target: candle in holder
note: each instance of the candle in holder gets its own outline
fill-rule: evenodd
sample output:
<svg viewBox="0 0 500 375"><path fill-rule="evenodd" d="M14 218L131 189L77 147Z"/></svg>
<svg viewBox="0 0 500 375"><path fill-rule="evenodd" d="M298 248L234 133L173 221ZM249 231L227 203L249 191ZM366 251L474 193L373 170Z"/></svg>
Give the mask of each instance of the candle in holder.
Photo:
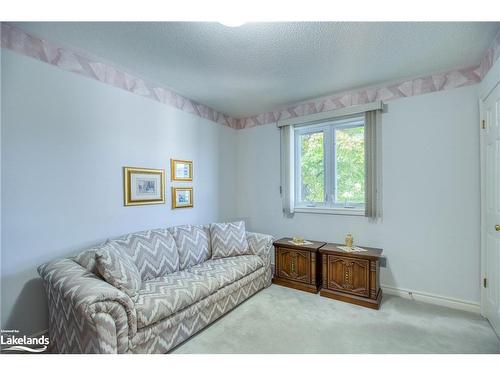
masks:
<svg viewBox="0 0 500 375"><path fill-rule="evenodd" d="M352 234L348 233L345 238L345 245L350 248L354 247L353 246L353 238Z"/></svg>

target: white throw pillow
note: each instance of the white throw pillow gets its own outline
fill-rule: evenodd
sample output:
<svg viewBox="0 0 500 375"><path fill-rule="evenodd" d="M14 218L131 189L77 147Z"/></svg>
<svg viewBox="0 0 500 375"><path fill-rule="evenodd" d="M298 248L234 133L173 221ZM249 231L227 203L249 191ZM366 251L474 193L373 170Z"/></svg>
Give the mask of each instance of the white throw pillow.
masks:
<svg viewBox="0 0 500 375"><path fill-rule="evenodd" d="M249 246L246 237L245 223L242 221L237 222L227 223L212 223L210 226L210 233L212 249L212 258L221 258L241 255L250 254Z"/></svg>

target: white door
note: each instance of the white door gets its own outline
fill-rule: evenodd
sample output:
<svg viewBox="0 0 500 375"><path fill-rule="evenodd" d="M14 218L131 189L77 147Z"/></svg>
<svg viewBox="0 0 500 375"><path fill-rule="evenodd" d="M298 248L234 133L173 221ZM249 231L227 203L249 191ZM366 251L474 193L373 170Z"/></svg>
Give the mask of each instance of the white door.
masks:
<svg viewBox="0 0 500 375"><path fill-rule="evenodd" d="M500 335L500 82L482 104L481 154L482 160L482 221L481 225L482 239L482 272L483 276L482 301L482 313L489 320L496 332Z"/></svg>

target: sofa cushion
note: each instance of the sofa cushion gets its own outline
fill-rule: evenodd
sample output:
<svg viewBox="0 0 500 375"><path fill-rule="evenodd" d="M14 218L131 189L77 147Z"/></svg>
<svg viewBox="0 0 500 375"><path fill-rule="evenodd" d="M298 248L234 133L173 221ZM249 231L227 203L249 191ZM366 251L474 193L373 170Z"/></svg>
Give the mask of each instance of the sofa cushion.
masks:
<svg viewBox="0 0 500 375"><path fill-rule="evenodd" d="M212 258L219 258L235 256L249 254L250 252L248 243L246 237L245 224L242 220L238 222L228 223L214 223L210 225L210 234L212 249Z"/></svg>
<svg viewBox="0 0 500 375"><path fill-rule="evenodd" d="M100 274L107 282L125 293L135 300L141 287L141 278L138 270L132 259L125 253L124 249L119 247L117 244L108 241L98 249L96 253L96 267Z"/></svg>
<svg viewBox="0 0 500 375"><path fill-rule="evenodd" d="M92 273L100 276L98 270L97 271L96 256L97 252L100 248L100 246L96 246L88 249L76 255L73 259L78 264Z"/></svg>
<svg viewBox="0 0 500 375"><path fill-rule="evenodd" d="M210 258L210 237L209 228L206 226L182 225L183 226L172 227L168 229L174 238L178 249L180 261L180 265L179 269L182 270L194 265L201 263Z"/></svg>
<svg viewBox="0 0 500 375"><path fill-rule="evenodd" d="M243 256L229 257L209 260L201 264L192 267L187 270L190 272L198 275L202 275L216 278L219 283L221 288L234 282L250 274L256 270L264 266L264 263L261 258L255 255L245 255Z"/></svg>
<svg viewBox="0 0 500 375"><path fill-rule="evenodd" d="M122 247L125 251L132 259L139 271L142 281L157 278L176 271L179 269L179 256L176 244L174 239L167 229L155 229L129 234L110 241Z"/></svg>
<svg viewBox="0 0 500 375"><path fill-rule="evenodd" d="M142 288L139 292L136 304L137 322L138 328L142 328L164 319L212 294L219 289L219 284L216 278L203 275L199 275L184 271L179 271L160 278L149 280L144 282Z"/></svg>

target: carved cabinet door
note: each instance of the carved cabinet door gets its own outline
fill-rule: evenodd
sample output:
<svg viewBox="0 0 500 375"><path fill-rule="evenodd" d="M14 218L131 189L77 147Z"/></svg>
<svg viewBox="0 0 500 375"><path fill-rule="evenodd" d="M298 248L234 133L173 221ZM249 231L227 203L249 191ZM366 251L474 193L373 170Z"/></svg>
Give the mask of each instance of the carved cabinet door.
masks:
<svg viewBox="0 0 500 375"><path fill-rule="evenodd" d="M327 280L328 284L327 288L329 289L342 291L362 296L369 297L369 276L370 270L369 261L364 259L351 258L329 255L328 258L328 265L327 269L328 275Z"/></svg>
<svg viewBox="0 0 500 375"><path fill-rule="evenodd" d="M283 248L279 248L277 253L278 257L277 261L278 269L278 276L284 278L290 279L301 282L310 283L310 252Z"/></svg>

